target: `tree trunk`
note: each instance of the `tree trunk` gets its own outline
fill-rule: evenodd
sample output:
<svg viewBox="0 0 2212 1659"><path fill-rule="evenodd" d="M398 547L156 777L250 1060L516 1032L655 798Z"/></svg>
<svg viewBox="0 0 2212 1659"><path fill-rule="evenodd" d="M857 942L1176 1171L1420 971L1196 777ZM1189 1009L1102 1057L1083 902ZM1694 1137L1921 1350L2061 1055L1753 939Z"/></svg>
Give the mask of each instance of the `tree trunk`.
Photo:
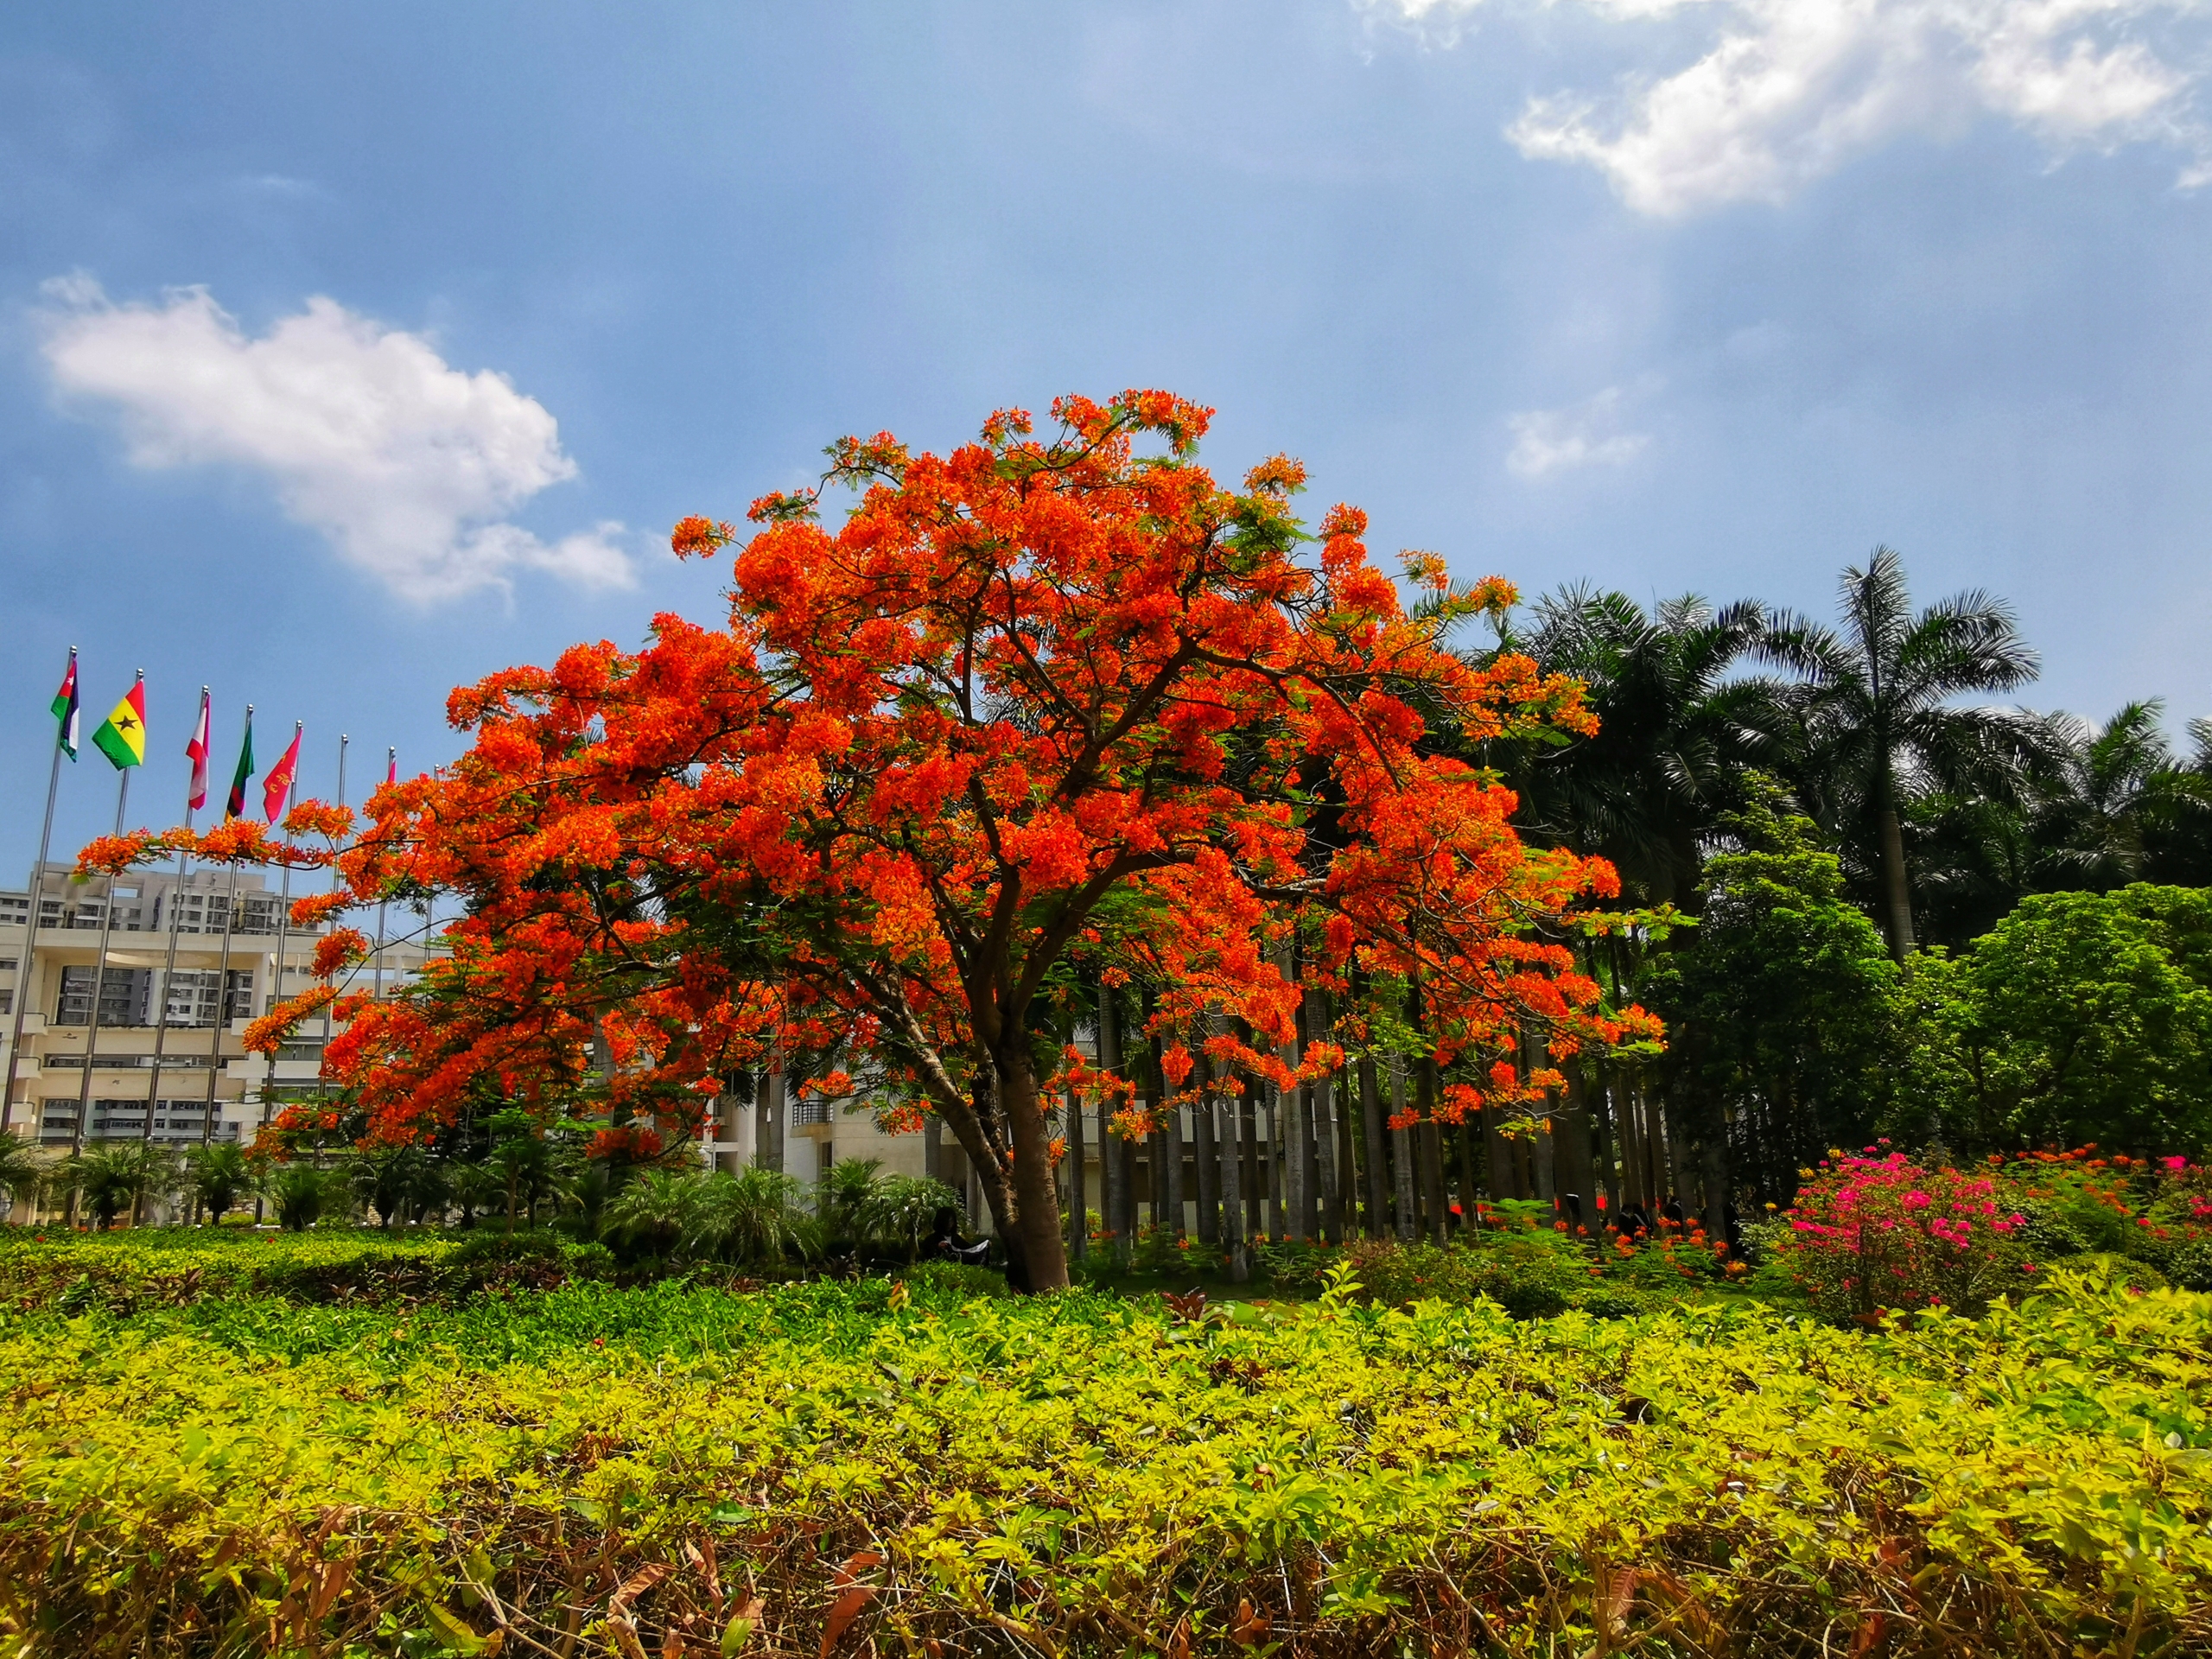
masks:
<svg viewBox="0 0 2212 1659"><path fill-rule="evenodd" d="M1702 1147L1706 1224L1708 1240L1717 1243L1728 1241L1727 1224L1728 1192L1725 1150L1717 1135L1707 1138Z"/></svg>
<svg viewBox="0 0 2212 1659"><path fill-rule="evenodd" d="M1147 1138L1147 1169L1152 1229L1167 1237L1180 1232L1179 1211L1173 1205L1179 1196L1179 1173L1171 1154L1179 1150L1179 1124L1172 1122L1165 1074L1161 1065L1162 1040L1156 1033L1148 1040L1147 1085L1153 1128ZM1152 1006L1147 997L1147 1020Z"/></svg>
<svg viewBox="0 0 2212 1659"><path fill-rule="evenodd" d="M1477 1147L1481 1131L1478 1123L1464 1120L1456 1126L1452 1139L1456 1142L1459 1166L1459 1227L1464 1230L1477 1226L1482 1195Z"/></svg>
<svg viewBox="0 0 2212 1659"><path fill-rule="evenodd" d="M1395 1234L1402 1243L1411 1243L1418 1236L1418 1205L1415 1195L1414 1136L1410 1129L1402 1127L1390 1129L1395 1205ZM1394 1056L1390 1063L1390 1116L1402 1121L1406 1112L1404 1065L1402 1059Z"/></svg>
<svg viewBox="0 0 2212 1659"><path fill-rule="evenodd" d="M1361 1114L1361 1126L1366 1167L1364 1182L1367 1211L1363 1232L1370 1238L1382 1237L1389 1230L1388 1173L1384 1119L1376 1071L1372 1056L1362 1058L1357 1068Z"/></svg>
<svg viewBox="0 0 2212 1659"><path fill-rule="evenodd" d="M1245 1096L1242 1094L1221 1097L1218 1109L1222 1120L1218 1139L1210 1132L1217 1111L1213 1101L1206 1102L1200 1109L1209 1123L1207 1140L1217 1143L1221 1209L1218 1243L1224 1252L1228 1276L1232 1282L1243 1282L1249 1278L1248 1232L1244 1205L1239 1120L1245 1107Z"/></svg>
<svg viewBox="0 0 2212 1659"><path fill-rule="evenodd" d="M756 1164L777 1173L785 1173L785 1134L786 1116L786 1083L780 1051L772 1053L770 1065L761 1082L761 1110L756 1148Z"/></svg>
<svg viewBox="0 0 2212 1659"><path fill-rule="evenodd" d="M1068 1249L1071 1261L1081 1261L1086 1256L1088 1238L1087 1183L1084 1119L1080 1099L1071 1089L1067 1094L1067 1122L1065 1165L1070 1170L1070 1220Z"/></svg>
<svg viewBox="0 0 2212 1659"><path fill-rule="evenodd" d="M1198 1065L1202 1083L1192 1116L1196 1215L1193 1233L1201 1243L1218 1246L1223 1241L1221 1224L1222 1192L1214 1097L1209 1086L1212 1081L1210 1061L1201 1054Z"/></svg>
<svg viewBox="0 0 2212 1659"><path fill-rule="evenodd" d="M1600 1069L1587 1097L1593 1116L1592 1152L1595 1164L1591 1198L1593 1208L1602 1208L1605 1212L1591 1224L1593 1235L1601 1233L1607 1222L1620 1213L1622 1187L1616 1157L1617 1134L1614 1126L1610 1077Z"/></svg>
<svg viewBox="0 0 2212 1659"><path fill-rule="evenodd" d="M1901 825L1894 801L1894 786L1885 768L1881 786L1880 823L1881 855L1887 923L1885 929L1894 959L1901 963L1916 949L1909 880L1902 840Z"/></svg>
<svg viewBox="0 0 2212 1659"><path fill-rule="evenodd" d="M998 1058L1001 1103L1013 1145L1012 1193L1015 1213L1009 1218L993 1207L1003 1236L1018 1239L1032 1292L1052 1292L1067 1287L1069 1280L1046 1120L1026 1046Z"/></svg>
<svg viewBox="0 0 2212 1659"><path fill-rule="evenodd" d="M1130 1172L1124 1156L1127 1143L1113 1134L1110 1123L1117 1096L1110 1090L1102 1096L1098 1109L1103 1225L1109 1239L1110 1258L1119 1267L1127 1268L1130 1260L1129 1225L1135 1204L1128 1190ZM1122 1063L1119 1010L1113 987L1101 986L1098 991L1098 1061L1100 1070L1110 1077L1118 1077Z"/></svg>
<svg viewBox="0 0 2212 1659"><path fill-rule="evenodd" d="M1281 1091L1285 1226L1287 1236L1300 1241L1310 1240L1313 1229L1310 1180L1310 1135L1308 1128L1311 1092L1310 1085L1300 1084ZM1283 1058L1294 1070L1300 1062L1306 1039L1305 1007L1302 1000L1294 1016L1294 1038ZM1285 972L1294 982L1294 966Z"/></svg>
<svg viewBox="0 0 2212 1659"><path fill-rule="evenodd" d="M1452 1235L1448 1209L1448 1188L1445 1164L1445 1127L1432 1117L1424 1117L1417 1127L1420 1143L1420 1168L1427 1232L1431 1241L1440 1245L1450 1241Z"/></svg>
<svg viewBox="0 0 2212 1659"><path fill-rule="evenodd" d="M1565 1216L1572 1231L1594 1232L1593 1166L1587 1084L1580 1060L1571 1060L1565 1071L1568 1082L1555 1124L1555 1178L1564 1194Z"/></svg>
<svg viewBox="0 0 2212 1659"><path fill-rule="evenodd" d="M1343 1193L1337 1154L1337 1094L1332 1076L1325 1076L1316 1081L1312 1091L1312 1122L1317 1202L1316 1232L1332 1245L1343 1243ZM1307 1042L1326 1042L1332 1035L1332 1011L1325 993L1310 988L1306 996Z"/></svg>

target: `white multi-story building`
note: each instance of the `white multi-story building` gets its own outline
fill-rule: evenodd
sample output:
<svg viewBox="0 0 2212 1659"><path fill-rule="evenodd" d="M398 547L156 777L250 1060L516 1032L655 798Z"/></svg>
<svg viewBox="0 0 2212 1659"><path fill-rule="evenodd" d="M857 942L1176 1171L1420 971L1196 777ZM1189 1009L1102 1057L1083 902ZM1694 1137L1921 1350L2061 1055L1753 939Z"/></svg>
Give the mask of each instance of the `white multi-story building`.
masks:
<svg viewBox="0 0 2212 1659"><path fill-rule="evenodd" d="M175 1147L218 1139L247 1142L284 1103L321 1096L321 1058L329 1024L312 1017L274 1058L245 1053L242 1040L247 1022L311 983L311 960L325 928L302 929L283 921L280 898L262 873L150 870L77 880L67 864L48 863L25 890L0 891L0 1075L13 1080L5 1097L6 1128L62 1154L96 1141L138 1137ZM382 954L381 990L390 995L415 977L426 957L423 919L395 906L387 918L390 940ZM374 990L378 976L365 967L357 988ZM41 914L33 947L29 923L35 893ZM105 973L98 971L104 923L108 938ZM9 1046L20 1028L20 1052Z"/></svg>

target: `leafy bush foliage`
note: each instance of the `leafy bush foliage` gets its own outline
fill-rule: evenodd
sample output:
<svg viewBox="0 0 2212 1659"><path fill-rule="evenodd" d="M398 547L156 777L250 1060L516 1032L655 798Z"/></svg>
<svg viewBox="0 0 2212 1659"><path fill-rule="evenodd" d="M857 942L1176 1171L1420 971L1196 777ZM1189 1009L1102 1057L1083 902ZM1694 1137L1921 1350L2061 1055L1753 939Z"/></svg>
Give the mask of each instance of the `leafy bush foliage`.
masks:
<svg viewBox="0 0 2212 1659"><path fill-rule="evenodd" d="M780 1286L744 1297L671 1283L630 1292L598 1283L406 1311L210 1300L124 1318L44 1309L0 1318L0 1621L55 1654L175 1656L211 1652L685 1652L901 1650L1341 1654L1438 1650L1819 1652L2201 1650L2212 1634L2212 1300L2070 1274L1975 1323L1938 1311L1864 1333L1743 1306L1681 1309L1626 1320L1512 1320L1492 1306L1361 1307L1338 1286L1308 1308L1148 1308L1080 1293L1037 1302L964 1300L919 1273L903 1284Z"/></svg>
<svg viewBox="0 0 2212 1659"><path fill-rule="evenodd" d="M123 1235L0 1235L0 1302L24 1312L67 1302L76 1312L96 1307L118 1312L185 1305L219 1296L277 1298L304 1304L378 1305L420 1300L458 1302L487 1290L548 1288L580 1280L613 1276L613 1258L597 1244L578 1245L549 1233L385 1236L325 1230L281 1236L233 1229L143 1230Z"/></svg>
<svg viewBox="0 0 2212 1659"><path fill-rule="evenodd" d="M1631 1289L1605 1287L1593 1274L1589 1254L1550 1230L1516 1229L1497 1233L1480 1233L1447 1246L1370 1242L1355 1244L1344 1252L1365 1298L1381 1306L1406 1308L1432 1299L1465 1306L1486 1298L1517 1319L1542 1318L1575 1309L1599 1315L1630 1313L1644 1306L1644 1299Z"/></svg>

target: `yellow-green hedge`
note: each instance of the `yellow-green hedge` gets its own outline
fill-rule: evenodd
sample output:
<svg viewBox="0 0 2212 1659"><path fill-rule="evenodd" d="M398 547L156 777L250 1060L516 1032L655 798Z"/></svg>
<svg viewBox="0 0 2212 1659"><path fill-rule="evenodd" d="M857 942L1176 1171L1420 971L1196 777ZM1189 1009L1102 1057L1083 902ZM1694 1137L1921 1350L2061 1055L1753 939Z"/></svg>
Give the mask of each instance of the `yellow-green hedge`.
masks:
<svg viewBox="0 0 2212 1659"><path fill-rule="evenodd" d="M518 1297L445 1327L434 1310L364 1313L336 1350L274 1360L175 1319L14 1314L0 1328L0 1626L21 1655L567 1653L2190 1653L2212 1645L2212 1298L2066 1279L2021 1307L1859 1334L1747 1308L1517 1323L1491 1306L1380 1311L1346 1301L1185 1319L1091 1296L965 1304L924 1289L785 1287L723 1318L718 1292L664 1292L654 1322L594 1346L588 1313L627 1294L597 1286ZM533 1363L488 1363L475 1334L491 1319L569 1332Z"/></svg>

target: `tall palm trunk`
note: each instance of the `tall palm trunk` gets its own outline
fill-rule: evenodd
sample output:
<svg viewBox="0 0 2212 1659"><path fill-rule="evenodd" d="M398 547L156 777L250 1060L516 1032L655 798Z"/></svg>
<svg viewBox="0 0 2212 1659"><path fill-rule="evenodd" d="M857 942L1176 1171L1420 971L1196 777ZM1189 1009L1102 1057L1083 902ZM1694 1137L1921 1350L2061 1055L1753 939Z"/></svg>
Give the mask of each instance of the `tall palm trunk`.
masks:
<svg viewBox="0 0 2212 1659"><path fill-rule="evenodd" d="M1902 963L1916 948L1909 881L1903 846L1900 819L1896 807L1894 785L1889 767L1884 765L1879 789L1879 830L1886 923L1885 929L1893 957Z"/></svg>

